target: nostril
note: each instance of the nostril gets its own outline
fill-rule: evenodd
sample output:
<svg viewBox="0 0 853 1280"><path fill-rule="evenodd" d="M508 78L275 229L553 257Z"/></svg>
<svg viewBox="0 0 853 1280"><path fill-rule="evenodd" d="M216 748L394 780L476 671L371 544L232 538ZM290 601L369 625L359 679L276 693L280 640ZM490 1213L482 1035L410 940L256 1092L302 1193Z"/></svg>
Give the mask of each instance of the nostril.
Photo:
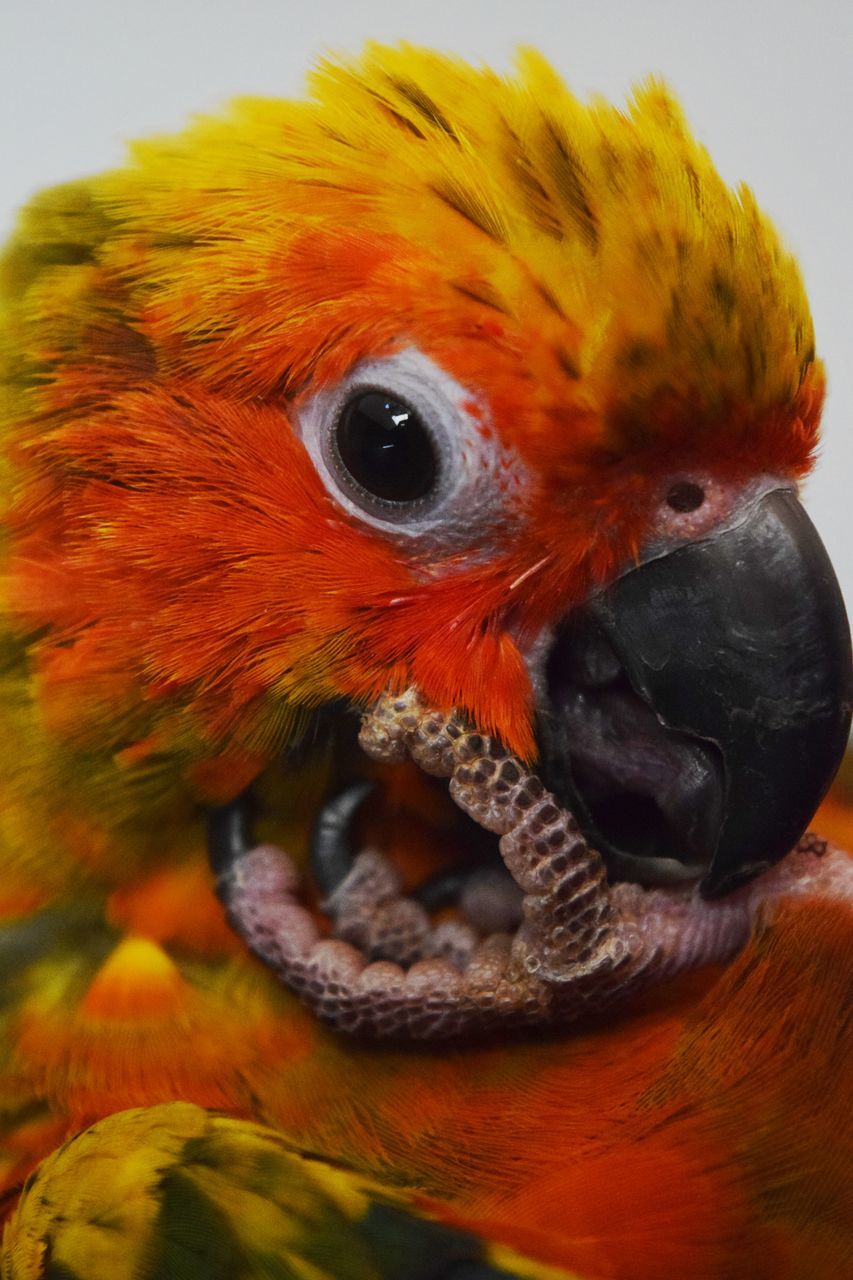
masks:
<svg viewBox="0 0 853 1280"><path fill-rule="evenodd" d="M677 483L670 488L666 498L667 505L673 510L679 513L689 513L699 508L703 503L705 496L705 490L696 482L683 481Z"/></svg>

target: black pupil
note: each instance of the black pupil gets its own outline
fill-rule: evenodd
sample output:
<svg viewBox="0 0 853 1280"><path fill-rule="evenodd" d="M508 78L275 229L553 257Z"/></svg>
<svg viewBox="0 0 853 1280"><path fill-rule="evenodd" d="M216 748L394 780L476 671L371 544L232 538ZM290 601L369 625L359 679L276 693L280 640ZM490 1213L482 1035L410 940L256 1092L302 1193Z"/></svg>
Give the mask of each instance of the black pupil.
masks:
<svg viewBox="0 0 853 1280"><path fill-rule="evenodd" d="M403 402L376 391L359 392L345 405L336 428L337 449L343 465L360 487L371 495L389 502L408 503L424 498L434 489L438 474L438 460L432 439L417 412Z"/></svg>
<svg viewBox="0 0 853 1280"><path fill-rule="evenodd" d="M676 484L670 489L666 500L671 509L680 513L689 513L699 508L703 503L705 494L703 488L696 483L684 481Z"/></svg>

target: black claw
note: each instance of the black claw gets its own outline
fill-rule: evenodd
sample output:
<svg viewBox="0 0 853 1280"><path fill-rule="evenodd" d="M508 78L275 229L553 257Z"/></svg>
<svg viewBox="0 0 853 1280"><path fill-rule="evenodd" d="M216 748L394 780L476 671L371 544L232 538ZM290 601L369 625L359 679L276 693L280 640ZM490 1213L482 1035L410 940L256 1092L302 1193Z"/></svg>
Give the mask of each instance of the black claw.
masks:
<svg viewBox="0 0 853 1280"><path fill-rule="evenodd" d="M251 792L247 790L226 805L209 810L207 821L207 843L209 859L213 871L219 876L227 872L231 865L257 844L253 837L251 820L252 800Z"/></svg>
<svg viewBox="0 0 853 1280"><path fill-rule="evenodd" d="M474 867L454 868L439 872L429 878L411 895L427 912L432 913L448 906L456 905L465 886L473 873L481 868L480 864Z"/></svg>
<svg viewBox="0 0 853 1280"><path fill-rule="evenodd" d="M375 790L375 783L359 780L333 796L322 805L312 831L309 850L309 864L316 883L322 894L326 896L332 894L352 868L354 855L351 838L351 829L354 818L363 801Z"/></svg>

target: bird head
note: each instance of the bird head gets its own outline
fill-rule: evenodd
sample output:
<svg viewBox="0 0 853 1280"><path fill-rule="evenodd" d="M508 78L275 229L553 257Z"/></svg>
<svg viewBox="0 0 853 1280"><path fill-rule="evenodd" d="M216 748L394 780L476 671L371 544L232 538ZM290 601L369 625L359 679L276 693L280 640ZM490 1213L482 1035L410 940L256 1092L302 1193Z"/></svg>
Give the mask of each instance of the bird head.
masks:
<svg viewBox="0 0 853 1280"><path fill-rule="evenodd" d="M662 84L646 83L624 109L578 102L541 58L525 54L513 79L410 48L370 48L360 62L321 66L305 102L245 101L180 135L135 146L128 166L37 200L7 259L12 395L9 609L28 634L41 708L52 733L88 752L107 753L127 775L165 758L207 802L225 803L321 721L372 706L386 692L415 687L428 706L459 713L543 775L603 851L612 877L657 884L701 880L705 893L720 894L780 857L802 832L839 762L850 714L849 640L837 583L795 493L815 454L824 381L801 279L793 260L747 190L726 187Z"/></svg>

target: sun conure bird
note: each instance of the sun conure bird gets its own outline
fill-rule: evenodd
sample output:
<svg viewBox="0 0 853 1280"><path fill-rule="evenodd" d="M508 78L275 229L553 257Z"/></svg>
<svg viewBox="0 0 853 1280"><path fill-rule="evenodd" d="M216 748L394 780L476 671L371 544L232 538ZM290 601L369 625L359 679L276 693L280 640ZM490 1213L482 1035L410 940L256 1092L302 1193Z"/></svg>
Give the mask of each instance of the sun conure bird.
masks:
<svg viewBox="0 0 853 1280"><path fill-rule="evenodd" d="M246 100L178 135L135 145L124 168L43 193L25 210L2 264L4 523L0 903L0 1170L3 1280L257 1280L261 1277L470 1280L515 1276L637 1280L839 1276L853 1273L853 1059L850 1023L853 868L840 849L805 831L844 751L851 711L850 641L837 583L796 491L815 454L824 380L798 269L746 189L728 190L661 84L645 84L624 109L578 102L539 56L524 54L513 79L405 46L321 66L305 102Z"/></svg>

